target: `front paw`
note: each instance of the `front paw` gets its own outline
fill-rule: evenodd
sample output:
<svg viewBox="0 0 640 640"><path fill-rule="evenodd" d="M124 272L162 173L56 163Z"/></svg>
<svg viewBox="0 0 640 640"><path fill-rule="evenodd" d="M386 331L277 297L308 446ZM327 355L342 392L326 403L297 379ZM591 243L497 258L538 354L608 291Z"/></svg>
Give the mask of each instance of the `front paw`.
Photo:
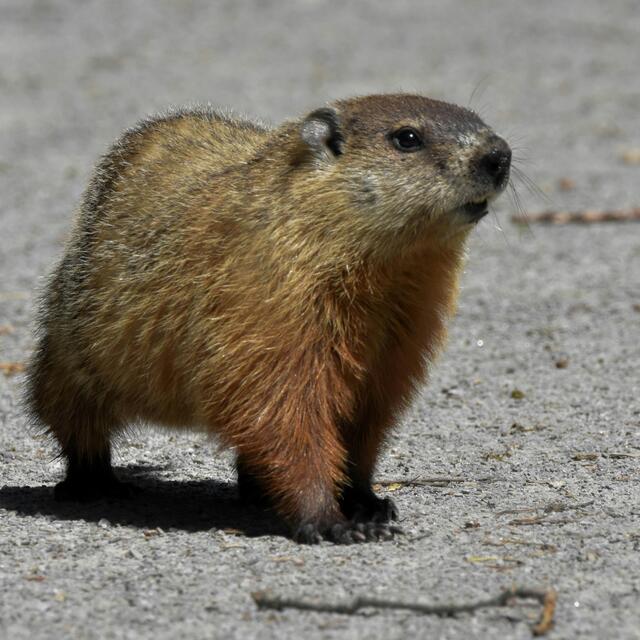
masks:
<svg viewBox="0 0 640 640"><path fill-rule="evenodd" d="M343 544L347 545L368 542L377 542L391 540L397 534L401 534L402 530L398 527L385 522L360 522L352 520L338 522L328 527L322 528L313 523L306 523L298 527L295 531L293 537L295 541L304 544L317 544L325 540L338 544Z"/></svg>
<svg viewBox="0 0 640 640"><path fill-rule="evenodd" d="M397 507L391 498L380 498L369 488L355 488L349 487L344 490L341 502L341 508L344 515L350 519L359 522L388 523L399 519L399 512Z"/></svg>
<svg viewBox="0 0 640 640"><path fill-rule="evenodd" d="M399 511L394 501L390 498L380 498L374 496L375 502L372 501L367 503L358 505L353 516L354 520L361 522L388 523L392 521L397 521L399 517Z"/></svg>

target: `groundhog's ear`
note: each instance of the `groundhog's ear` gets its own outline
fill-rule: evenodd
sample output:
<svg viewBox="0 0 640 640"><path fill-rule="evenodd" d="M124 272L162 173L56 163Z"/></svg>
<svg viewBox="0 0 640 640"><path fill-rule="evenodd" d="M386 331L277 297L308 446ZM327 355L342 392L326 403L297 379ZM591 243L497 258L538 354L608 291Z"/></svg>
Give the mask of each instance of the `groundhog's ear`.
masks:
<svg viewBox="0 0 640 640"><path fill-rule="evenodd" d="M334 109L328 108L320 108L309 114L302 124L301 132L301 136L303 140L317 156L322 158L338 156L342 154L343 138L340 129L338 114Z"/></svg>

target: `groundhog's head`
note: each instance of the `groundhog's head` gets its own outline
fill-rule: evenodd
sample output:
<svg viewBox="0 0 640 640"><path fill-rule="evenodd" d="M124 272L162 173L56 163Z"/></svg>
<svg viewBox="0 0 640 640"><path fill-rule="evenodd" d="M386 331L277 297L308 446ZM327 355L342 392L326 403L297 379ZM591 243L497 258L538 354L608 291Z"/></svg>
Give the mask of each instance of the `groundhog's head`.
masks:
<svg viewBox="0 0 640 640"><path fill-rule="evenodd" d="M381 223L387 228L419 230L434 224L464 228L474 224L486 214L488 205L507 185L512 152L506 142L495 134L475 113L455 105L414 95L399 94L362 97L341 101L310 113L301 125L301 136L309 149L317 170L328 170L340 182L335 187L351 194L359 210L374 223Z"/></svg>

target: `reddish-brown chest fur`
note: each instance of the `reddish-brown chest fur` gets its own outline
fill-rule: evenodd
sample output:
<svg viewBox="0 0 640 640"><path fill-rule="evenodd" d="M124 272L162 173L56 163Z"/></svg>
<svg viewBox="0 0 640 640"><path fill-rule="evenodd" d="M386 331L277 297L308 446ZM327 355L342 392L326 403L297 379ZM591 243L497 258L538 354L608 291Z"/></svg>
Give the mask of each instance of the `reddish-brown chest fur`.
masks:
<svg viewBox="0 0 640 640"><path fill-rule="evenodd" d="M328 320L339 318L343 324L335 334L335 354L344 371L351 371L351 375L344 378L344 384L353 384L352 411L345 424L345 440L356 438L353 448L358 450L359 462L371 472L384 435L408 404L417 385L424 380L428 366L442 347L446 336L446 322L454 311L463 256L462 245L445 248L427 245L416 248L386 265L361 269L345 281L342 296L327 312Z"/></svg>
<svg viewBox="0 0 640 640"><path fill-rule="evenodd" d="M461 242L449 247L425 244L386 261L365 262L327 274L315 283L311 273L293 274L275 287L270 278L255 277L245 288L238 282L229 287L229 297L218 302L227 315L212 324L212 333L201 337L212 346L210 358L201 358L195 376L201 409L200 420L238 450L243 460L277 495L284 486L296 486L307 477L309 464L322 481L327 473L335 487L352 481L355 468L364 482L370 478L383 438L408 403L417 384L423 381L426 368L443 344L447 320L454 309L463 251ZM293 512L301 506L284 502L283 510Z"/></svg>

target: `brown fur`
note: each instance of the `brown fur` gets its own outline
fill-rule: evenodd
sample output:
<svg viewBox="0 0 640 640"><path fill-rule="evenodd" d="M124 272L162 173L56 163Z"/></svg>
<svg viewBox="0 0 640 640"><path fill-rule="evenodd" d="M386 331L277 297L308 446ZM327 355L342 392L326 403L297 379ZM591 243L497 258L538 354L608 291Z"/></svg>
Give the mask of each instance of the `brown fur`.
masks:
<svg viewBox="0 0 640 640"><path fill-rule="evenodd" d="M454 311L466 237L473 226L459 207L497 193L469 168L496 138L474 113L422 97L398 95L352 99L273 130L205 110L185 111L153 119L128 132L101 161L87 193L65 255L50 284L43 307L40 345L30 366L30 403L34 414L57 439L70 464L109 460L109 442L129 422L143 420L173 426L207 429L237 451L242 468L256 480L295 529L310 523L323 535L345 520L338 498L346 485L368 487L381 445L445 340L446 320ZM388 141L389 130L414 122L429 132L429 146L423 155L401 153ZM461 143L463 133L475 136L473 144Z"/></svg>

